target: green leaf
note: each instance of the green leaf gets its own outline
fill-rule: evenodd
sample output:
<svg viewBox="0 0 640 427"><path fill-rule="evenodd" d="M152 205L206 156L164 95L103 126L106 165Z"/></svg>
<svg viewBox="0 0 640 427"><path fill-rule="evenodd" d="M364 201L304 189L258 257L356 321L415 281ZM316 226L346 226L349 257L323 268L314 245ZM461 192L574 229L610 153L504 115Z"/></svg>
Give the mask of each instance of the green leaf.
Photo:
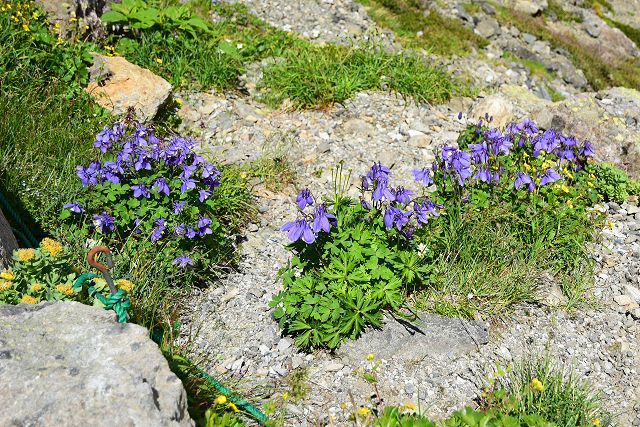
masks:
<svg viewBox="0 0 640 427"><path fill-rule="evenodd" d="M104 13L100 18L103 23L128 23L128 19L123 13L113 10Z"/></svg>

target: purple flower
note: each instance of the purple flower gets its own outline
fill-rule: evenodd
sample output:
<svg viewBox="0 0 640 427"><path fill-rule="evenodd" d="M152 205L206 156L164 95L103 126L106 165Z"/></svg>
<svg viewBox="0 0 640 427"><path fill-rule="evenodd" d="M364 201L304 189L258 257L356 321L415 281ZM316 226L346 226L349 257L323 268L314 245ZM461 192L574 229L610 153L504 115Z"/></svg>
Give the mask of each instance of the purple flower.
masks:
<svg viewBox="0 0 640 427"><path fill-rule="evenodd" d="M163 218L159 218L154 221L155 226L151 233L150 238L150 242L154 243L159 240L162 236L163 233L166 228L166 220Z"/></svg>
<svg viewBox="0 0 640 427"><path fill-rule="evenodd" d="M180 189L182 193L184 193L190 189L194 189L196 185L196 181L190 178L186 178L181 180L182 183Z"/></svg>
<svg viewBox="0 0 640 427"><path fill-rule="evenodd" d="M100 175L100 162L96 161L92 161L86 168L81 166L76 166L77 175L81 180L83 186L86 186L90 184L94 185L98 184L98 179Z"/></svg>
<svg viewBox="0 0 640 427"><path fill-rule="evenodd" d="M396 201L402 204L406 204L409 203L414 193L410 190L406 189L403 187L399 187L394 190L392 190L392 192L394 196L395 201Z"/></svg>
<svg viewBox="0 0 640 427"><path fill-rule="evenodd" d="M591 157L595 154L595 150L593 149L592 145L589 141L585 141L583 146L578 153L586 157Z"/></svg>
<svg viewBox="0 0 640 427"><path fill-rule="evenodd" d="M183 165L182 167L182 171L179 178L186 179L190 178L193 172L197 169L197 165Z"/></svg>
<svg viewBox="0 0 640 427"><path fill-rule="evenodd" d="M184 202L180 202L174 201L172 205L173 205L173 211L176 215L180 213L183 208L184 208L185 204Z"/></svg>
<svg viewBox="0 0 640 427"><path fill-rule="evenodd" d="M106 230L113 231L115 224L115 219L103 211L103 213L94 215L94 223L95 227L99 229L102 233Z"/></svg>
<svg viewBox="0 0 640 427"><path fill-rule="evenodd" d="M367 210L371 210L371 204L368 202L363 198L361 198L361 204L363 208Z"/></svg>
<svg viewBox="0 0 640 427"><path fill-rule="evenodd" d="M521 171L517 171L516 174L516 178L514 182L514 186L517 190L518 189L522 186L526 186L527 190L531 192L534 190L534 183L532 177L528 175Z"/></svg>
<svg viewBox="0 0 640 427"><path fill-rule="evenodd" d="M435 203L428 199L427 199L420 204L414 203L413 210L417 221L419 226L422 224L426 224L428 220L427 214L437 217L440 215L437 209L440 209L444 207L443 205Z"/></svg>
<svg viewBox="0 0 640 427"><path fill-rule="evenodd" d="M143 183L138 183L140 184L133 185L130 187L132 188L134 197L137 198L141 197L150 198L150 193L148 189Z"/></svg>
<svg viewBox="0 0 640 427"><path fill-rule="evenodd" d="M480 167L474 176L474 179L479 180L483 182L487 182L487 183L492 181L493 177L488 167Z"/></svg>
<svg viewBox="0 0 640 427"><path fill-rule="evenodd" d="M281 231L288 231L288 238L292 241L296 241L302 239L305 243L310 244L314 242L316 238L309 225L305 219L295 219L297 220L288 223L281 227Z"/></svg>
<svg viewBox="0 0 640 427"><path fill-rule="evenodd" d="M486 141L476 144L469 144L469 148L471 151L471 155L473 159L476 164L483 164L487 163L488 159L488 149Z"/></svg>
<svg viewBox="0 0 640 427"><path fill-rule="evenodd" d="M124 172L123 168L119 162L109 161L105 161L101 172L105 181L109 181L115 184L120 184L121 176Z"/></svg>
<svg viewBox="0 0 640 427"><path fill-rule="evenodd" d="M575 155L574 150L568 147L559 151L557 154L560 159L564 159L566 160L571 161L575 159Z"/></svg>
<svg viewBox="0 0 640 427"><path fill-rule="evenodd" d="M173 260L172 265L177 265L181 268L185 268L188 265L193 266L193 262L190 257L189 258L186 254L182 254L177 257Z"/></svg>
<svg viewBox="0 0 640 427"><path fill-rule="evenodd" d="M388 178L390 171L390 169L379 162L373 164L369 171L362 181L362 187L367 190L373 182L384 182L385 184L388 182Z"/></svg>
<svg viewBox="0 0 640 427"><path fill-rule="evenodd" d="M538 157L541 151L552 152L561 144L554 129L548 129L541 135L535 138L533 152L533 157Z"/></svg>
<svg viewBox="0 0 640 427"><path fill-rule="evenodd" d="M328 233L330 232L330 228L332 224L335 225L337 221L335 216L326 212L326 204L323 203L317 206L314 211L314 216L312 228L313 232L317 233L322 230Z"/></svg>
<svg viewBox="0 0 640 427"><path fill-rule="evenodd" d="M296 202L298 206L301 210L305 209L306 206L310 206L313 205L314 201L313 197L308 189L305 188L298 194L296 198Z"/></svg>
<svg viewBox="0 0 640 427"><path fill-rule="evenodd" d="M395 201L395 196L388 187L387 181L379 180L374 191L371 198L375 201L379 201L385 198L391 201Z"/></svg>
<svg viewBox="0 0 640 427"><path fill-rule="evenodd" d="M549 183L550 183L554 182L562 178L561 177L560 175L554 168L550 168L545 171L540 180L540 186L543 186Z"/></svg>
<svg viewBox="0 0 640 427"><path fill-rule="evenodd" d="M462 112L459 112L457 116L458 120L461 120L463 116Z"/></svg>
<svg viewBox="0 0 640 427"><path fill-rule="evenodd" d="M521 124L522 127L528 135L532 135L536 134L539 130L535 123L531 120L527 118L525 118Z"/></svg>
<svg viewBox="0 0 640 427"><path fill-rule="evenodd" d="M151 170L151 165L145 155L139 155L134 163L134 169L137 171L144 169L147 170Z"/></svg>
<svg viewBox="0 0 640 427"><path fill-rule="evenodd" d="M76 213L80 213L84 211L84 210L80 205L78 202L73 202L64 205L64 208L68 208L71 212Z"/></svg>
<svg viewBox="0 0 640 427"><path fill-rule="evenodd" d="M185 224L183 223L179 223L181 224L175 224L174 227L174 233L176 236L180 236L184 234L185 232Z"/></svg>
<svg viewBox="0 0 640 427"><path fill-rule="evenodd" d="M137 216L134 220L134 226L133 233L137 235L141 234L140 226L141 222L139 218Z"/></svg>
<svg viewBox="0 0 640 427"><path fill-rule="evenodd" d="M406 212L396 207L387 207L383 217L383 221L386 228L391 228L395 225L399 232L403 227L409 220L411 212Z"/></svg>
<svg viewBox="0 0 640 427"><path fill-rule="evenodd" d="M424 168L420 169L414 170L412 172L414 180L417 181L422 181L425 186L429 186L433 184L433 181L430 174L431 174L431 170L428 168Z"/></svg>
<svg viewBox="0 0 640 427"><path fill-rule="evenodd" d="M152 185L152 189L157 189L158 193L159 194L163 193L167 195L167 197L170 193L170 189L166 180L164 177L160 176L160 177L156 178L153 183Z"/></svg>
<svg viewBox="0 0 640 427"><path fill-rule="evenodd" d="M200 216L198 220L197 226L198 228L198 232L200 236L204 236L213 233L209 226L212 224L212 220L206 217Z"/></svg>
<svg viewBox="0 0 640 427"><path fill-rule="evenodd" d="M471 154L457 150L454 151L449 160L449 167L457 176L459 185L463 187L465 179L471 176Z"/></svg>
<svg viewBox="0 0 640 427"><path fill-rule="evenodd" d="M200 189L199 192L199 200L201 203L205 201L212 193L211 191L203 190L205 189Z"/></svg>
<svg viewBox="0 0 640 427"><path fill-rule="evenodd" d="M185 236L190 239L194 238L194 237L198 236L198 232L193 228L194 227L188 226L186 231Z"/></svg>
<svg viewBox="0 0 640 427"><path fill-rule="evenodd" d="M211 177L215 179L216 178L220 175L219 171L215 169L214 165L209 163L205 163L203 166L202 174L202 178L207 178Z"/></svg>

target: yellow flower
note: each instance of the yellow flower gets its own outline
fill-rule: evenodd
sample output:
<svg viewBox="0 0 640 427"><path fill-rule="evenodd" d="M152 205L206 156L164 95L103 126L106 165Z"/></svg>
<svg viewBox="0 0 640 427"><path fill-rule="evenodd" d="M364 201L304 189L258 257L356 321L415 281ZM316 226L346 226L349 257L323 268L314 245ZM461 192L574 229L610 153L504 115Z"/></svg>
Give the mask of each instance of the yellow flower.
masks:
<svg viewBox="0 0 640 427"><path fill-rule="evenodd" d="M370 409L366 407L362 406L360 408L359 406L357 413L362 416L367 415L370 411Z"/></svg>
<svg viewBox="0 0 640 427"><path fill-rule="evenodd" d="M368 353L366 357L367 361L373 361L375 359L375 355L372 353Z"/></svg>
<svg viewBox="0 0 640 427"><path fill-rule="evenodd" d="M418 408L417 407L414 403L410 402L406 402L406 403L402 405L401 410L410 411L414 411Z"/></svg>
<svg viewBox="0 0 640 427"><path fill-rule="evenodd" d="M163 64L163 60L160 58L155 58L154 61L158 64Z"/></svg>
<svg viewBox="0 0 640 427"><path fill-rule="evenodd" d="M569 199L569 200L566 201L566 205L570 208L571 208L575 207L573 205L573 201Z"/></svg>
<svg viewBox="0 0 640 427"><path fill-rule="evenodd" d="M596 427L600 427L601 423L600 419L598 418L597 418L593 421L593 425Z"/></svg>
<svg viewBox="0 0 640 427"><path fill-rule="evenodd" d="M238 412L238 410L237 406L233 403L229 403L228 405L233 411L234 412Z"/></svg>
<svg viewBox="0 0 640 427"><path fill-rule="evenodd" d="M6 281L10 281L14 279L15 276L14 275L12 271L10 270L4 269L0 274L0 278L6 280Z"/></svg>
<svg viewBox="0 0 640 427"><path fill-rule="evenodd" d="M284 392L282 395L282 399L286 401L288 399L289 395L287 392Z"/></svg>
<svg viewBox="0 0 640 427"><path fill-rule="evenodd" d="M21 298L20 302L24 304L37 304L37 300L33 297L28 295L25 295Z"/></svg>
<svg viewBox="0 0 640 427"><path fill-rule="evenodd" d="M48 238L44 238L41 243L41 247L48 252L51 256L55 257L56 256L62 251L62 247L61 243L53 239Z"/></svg>
<svg viewBox="0 0 640 427"><path fill-rule="evenodd" d="M25 262L29 261L34 258L35 252L33 249L19 249L15 252L18 258L21 262Z"/></svg>
<svg viewBox="0 0 640 427"><path fill-rule="evenodd" d="M38 19L39 15L37 12L33 12L32 14L32 18L34 19Z"/></svg>
<svg viewBox="0 0 640 427"><path fill-rule="evenodd" d="M34 282L31 287L34 292L39 292L43 287L40 283Z"/></svg>
<svg viewBox="0 0 640 427"><path fill-rule="evenodd" d="M175 98L175 101L178 105L182 105L183 104L183 100L180 98Z"/></svg>
<svg viewBox="0 0 640 427"><path fill-rule="evenodd" d="M73 295L73 289L71 284L70 283L66 283L64 284L60 284L56 286L56 289L61 293L68 296Z"/></svg>
<svg viewBox="0 0 640 427"><path fill-rule="evenodd" d="M564 183L561 187L562 191L566 193L568 193L570 191L568 186L565 184Z"/></svg>
<svg viewBox="0 0 640 427"><path fill-rule="evenodd" d="M117 279L115 283L118 288L122 289L128 293L132 291L134 286L132 282L126 279Z"/></svg>
<svg viewBox="0 0 640 427"><path fill-rule="evenodd" d="M224 404L228 401L227 400L226 396L222 395L220 395L215 399L215 403L218 404Z"/></svg>
<svg viewBox="0 0 640 427"><path fill-rule="evenodd" d="M540 380L536 378L533 378L530 385L532 389L539 391L539 392L543 392L544 390L544 386Z"/></svg>
<svg viewBox="0 0 640 427"><path fill-rule="evenodd" d="M4 291L11 288L12 284L9 282L2 280L0 280L0 292Z"/></svg>
<svg viewBox="0 0 640 427"><path fill-rule="evenodd" d="M102 278L94 278L93 281L94 285L99 286L105 286L106 284L106 280Z"/></svg>

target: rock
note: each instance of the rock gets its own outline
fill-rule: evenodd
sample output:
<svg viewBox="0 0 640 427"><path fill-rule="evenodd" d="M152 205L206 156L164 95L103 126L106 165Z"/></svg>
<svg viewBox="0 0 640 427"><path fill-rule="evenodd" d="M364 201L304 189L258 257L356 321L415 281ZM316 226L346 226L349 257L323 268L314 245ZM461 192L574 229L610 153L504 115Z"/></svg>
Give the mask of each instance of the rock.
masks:
<svg viewBox="0 0 640 427"><path fill-rule="evenodd" d="M544 277L540 278L536 292L536 297L537 301L544 305L553 307L565 305L568 301L559 284L554 281L551 274L544 274Z"/></svg>
<svg viewBox="0 0 640 427"><path fill-rule="evenodd" d="M451 318L423 313L419 313L419 320L412 323L402 319L387 316L383 327L379 330L371 329L364 333L358 340L346 342L337 352L339 356L354 361L363 361L368 353L373 353L377 359L396 359L405 362L419 360L437 355L458 356L474 350L488 342L488 334L486 326L482 323L459 318Z"/></svg>
<svg viewBox="0 0 640 427"><path fill-rule="evenodd" d="M616 303L621 306L626 306L634 304L634 300L631 296L624 294L620 295L617 295L613 298Z"/></svg>
<svg viewBox="0 0 640 427"><path fill-rule="evenodd" d="M85 90L97 99L96 100L100 105L117 115L126 113L128 108L133 107L139 120L148 121L154 118L158 111L168 100L171 94L172 87L167 81L148 70L131 63L120 57L109 57L98 54L93 54L94 62L90 70L90 83Z"/></svg>
<svg viewBox="0 0 640 427"><path fill-rule="evenodd" d="M543 11L548 5L547 0L539 0L535 1L523 0L514 0L512 7L517 11L525 14L532 15L536 15Z"/></svg>
<svg viewBox="0 0 640 427"><path fill-rule="evenodd" d="M583 26L585 30L591 37L596 38L600 36L602 29L601 22L603 21L595 20L589 20L585 22L584 21Z"/></svg>
<svg viewBox="0 0 640 427"><path fill-rule="evenodd" d="M522 36L523 40L528 44L532 45L533 44L537 41L537 38L534 36L528 33L523 33Z"/></svg>
<svg viewBox="0 0 640 427"><path fill-rule="evenodd" d="M117 323L113 312L75 302L44 302L37 305L0 305L0 391L5 403L0 415L0 425L95 426L190 426L195 425L188 415L186 394L181 382L169 368L157 345L148 339L148 331L138 325Z"/></svg>
<svg viewBox="0 0 640 427"><path fill-rule="evenodd" d="M496 19L492 18L488 18L481 21L477 24L475 28L475 32L482 37L487 38L500 34L501 30L499 25Z"/></svg>
<svg viewBox="0 0 640 427"><path fill-rule="evenodd" d="M625 293L630 297L637 303L640 304L640 289L637 288L628 284L624 286Z"/></svg>
<svg viewBox="0 0 640 427"><path fill-rule="evenodd" d="M60 25L59 35L64 36L70 35L72 31L76 31L80 30L86 36L93 40L104 38L107 34L104 26L99 18L108 8L106 6L106 0L73 0L64 2L48 0L38 0L35 2L47 12L49 22ZM71 20L77 18L77 22Z"/></svg>
<svg viewBox="0 0 640 427"><path fill-rule="evenodd" d="M16 239L13 233L10 225L4 216L0 209L0 269L6 268L11 262L11 258L14 250L18 249L18 244Z"/></svg>
<svg viewBox="0 0 640 427"><path fill-rule="evenodd" d="M492 125L495 126L501 127L512 121L514 117L513 106L509 100L499 95L492 95L482 100L472 108L471 118L484 118L486 113L493 118Z"/></svg>

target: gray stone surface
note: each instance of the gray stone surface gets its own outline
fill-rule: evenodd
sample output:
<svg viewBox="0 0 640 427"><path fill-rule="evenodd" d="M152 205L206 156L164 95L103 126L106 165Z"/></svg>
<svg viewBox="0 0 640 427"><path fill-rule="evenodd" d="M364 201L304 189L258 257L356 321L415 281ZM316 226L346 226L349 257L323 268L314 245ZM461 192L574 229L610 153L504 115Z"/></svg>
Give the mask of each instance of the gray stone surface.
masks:
<svg viewBox="0 0 640 427"><path fill-rule="evenodd" d="M18 248L18 244L16 239L11 230L11 226L10 225L4 216L0 209L0 270L6 267L10 264L13 251Z"/></svg>
<svg viewBox="0 0 640 427"><path fill-rule="evenodd" d="M0 394L4 403L0 415L0 426L90 426L94 427L131 426L192 426L193 422L188 415L186 394L181 382L169 368L157 345L148 338L147 330L137 325L116 323L113 312L73 302L49 302L36 305L0 305Z"/></svg>

